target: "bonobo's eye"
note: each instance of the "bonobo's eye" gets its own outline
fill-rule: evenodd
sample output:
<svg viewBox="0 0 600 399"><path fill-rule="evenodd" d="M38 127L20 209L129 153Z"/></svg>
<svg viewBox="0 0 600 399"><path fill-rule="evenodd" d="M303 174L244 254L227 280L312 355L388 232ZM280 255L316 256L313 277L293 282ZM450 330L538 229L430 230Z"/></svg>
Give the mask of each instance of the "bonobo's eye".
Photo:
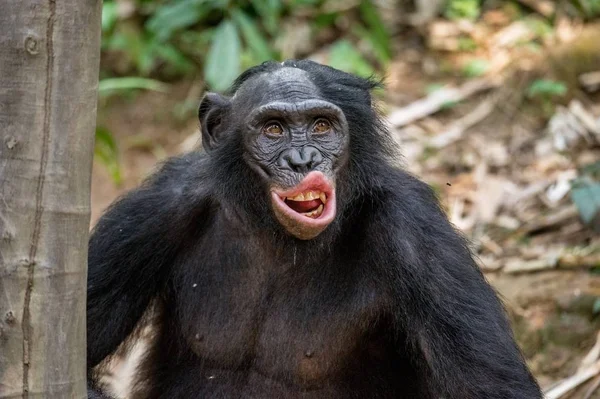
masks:
<svg viewBox="0 0 600 399"><path fill-rule="evenodd" d="M264 134L276 136L283 134L283 129L281 125L277 122L273 121L270 121L266 123L262 129L262 131Z"/></svg>
<svg viewBox="0 0 600 399"><path fill-rule="evenodd" d="M315 122L315 123L313 127L313 133L320 134L328 133L331 129L331 125L329 121L327 119L321 118Z"/></svg>

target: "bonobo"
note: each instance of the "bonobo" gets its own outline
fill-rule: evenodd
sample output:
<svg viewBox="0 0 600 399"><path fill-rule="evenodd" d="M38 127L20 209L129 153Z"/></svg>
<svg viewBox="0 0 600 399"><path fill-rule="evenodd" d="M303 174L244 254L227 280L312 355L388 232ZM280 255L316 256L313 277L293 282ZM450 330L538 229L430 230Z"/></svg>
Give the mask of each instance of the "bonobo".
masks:
<svg viewBox="0 0 600 399"><path fill-rule="evenodd" d="M309 61L288 60L282 63L268 62L242 73L226 96L208 92L199 106L203 149L169 160L145 183L113 204L95 227L90 240L87 320L89 370L137 333L142 323L152 323L153 336L136 376L134 398L408 398L480 399L541 398L540 390L526 366L513 337L502 306L477 267L463 238L450 226L430 187L394 165L395 149L369 94L377 83ZM97 387L90 386L89 397L102 397Z"/></svg>

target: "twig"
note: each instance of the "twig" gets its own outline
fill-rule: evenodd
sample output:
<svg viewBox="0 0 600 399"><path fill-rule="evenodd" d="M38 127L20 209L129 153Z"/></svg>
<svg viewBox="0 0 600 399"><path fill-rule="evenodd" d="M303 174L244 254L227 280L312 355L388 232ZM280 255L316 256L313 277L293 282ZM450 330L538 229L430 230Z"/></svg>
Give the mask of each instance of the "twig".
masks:
<svg viewBox="0 0 600 399"><path fill-rule="evenodd" d="M577 100L572 100L570 103L568 108L571 113L577 117L581 124L583 124L586 129L600 139L600 122L597 122L594 116L589 112L585 108L581 102Z"/></svg>
<svg viewBox="0 0 600 399"><path fill-rule="evenodd" d="M566 207L557 212L544 217L539 220L533 221L527 224L520 229L520 233L530 233L554 226L559 224L565 221L578 215L578 211L575 205L570 206Z"/></svg>
<svg viewBox="0 0 600 399"><path fill-rule="evenodd" d="M559 258L558 263L558 267L566 269L577 268L591 268L600 266L600 254L579 255L571 254L564 254Z"/></svg>
<svg viewBox="0 0 600 399"><path fill-rule="evenodd" d="M563 380L556 386L552 388L545 393L545 399L559 399L564 395L593 377L600 373L600 360L592 364L592 365L570 377Z"/></svg>
<svg viewBox="0 0 600 399"><path fill-rule="evenodd" d="M535 272L543 270L555 268L557 265L556 259L548 258L543 258L528 260L523 260L519 258L512 258L507 260L505 265L503 269L502 269L504 273L511 274L523 273L528 272Z"/></svg>
<svg viewBox="0 0 600 399"><path fill-rule="evenodd" d="M550 269L561 269L565 270L574 269L583 269L596 267L600 265L600 254L581 255L569 254L562 254L557 256L548 256L529 260L525 260L518 258L509 258L502 269L503 273L513 274L529 272L530 273ZM598 348L598 353L600 356L600 348ZM597 360L596 357L593 361Z"/></svg>
<svg viewBox="0 0 600 399"><path fill-rule="evenodd" d="M488 79L475 79L467 82L458 88L444 88L436 91L424 98L416 101L404 107L391 112L388 117L390 125L396 127L401 127L427 116L437 112L447 104L461 101L472 95L498 86L501 82Z"/></svg>
<svg viewBox="0 0 600 399"><path fill-rule="evenodd" d="M587 354L582 360L578 369L577 372L580 372L590 366L597 361L600 357L600 330L597 334L597 339L594 345Z"/></svg>
<svg viewBox="0 0 600 399"><path fill-rule="evenodd" d="M587 390L582 399L590 399L591 397L598 388L600 385L600 376L599 376L595 378L592 384L588 390Z"/></svg>
<svg viewBox="0 0 600 399"><path fill-rule="evenodd" d="M447 130L439 134L430 140L428 144L430 147L437 148L442 148L460 139L465 131L483 120L495 109L495 101L489 100L480 104L471 112L459 119L453 122Z"/></svg>

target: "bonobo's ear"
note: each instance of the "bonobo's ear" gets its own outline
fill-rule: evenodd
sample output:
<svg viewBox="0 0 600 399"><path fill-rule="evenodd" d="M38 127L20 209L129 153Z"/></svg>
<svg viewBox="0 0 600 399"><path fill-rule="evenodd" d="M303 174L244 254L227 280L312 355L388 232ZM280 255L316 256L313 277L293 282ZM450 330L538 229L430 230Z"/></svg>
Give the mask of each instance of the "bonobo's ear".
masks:
<svg viewBox="0 0 600 399"><path fill-rule="evenodd" d="M205 95L200 104L198 112L198 116L201 124L202 136L202 146L208 151L216 147L221 136L224 132L224 128L223 119L230 107L231 103L230 99L217 93L210 92Z"/></svg>

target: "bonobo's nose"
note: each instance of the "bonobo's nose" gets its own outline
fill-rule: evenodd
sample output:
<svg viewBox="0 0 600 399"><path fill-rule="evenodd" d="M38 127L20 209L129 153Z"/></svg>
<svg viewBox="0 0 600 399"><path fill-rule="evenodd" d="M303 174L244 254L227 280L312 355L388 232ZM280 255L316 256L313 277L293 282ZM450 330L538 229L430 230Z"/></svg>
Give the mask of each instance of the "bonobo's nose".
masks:
<svg viewBox="0 0 600 399"><path fill-rule="evenodd" d="M301 149L293 148L287 150L282 153L279 159L278 163L281 168L289 169L295 172L303 173L311 171L321 163L323 159L319 150L312 146L306 146Z"/></svg>

